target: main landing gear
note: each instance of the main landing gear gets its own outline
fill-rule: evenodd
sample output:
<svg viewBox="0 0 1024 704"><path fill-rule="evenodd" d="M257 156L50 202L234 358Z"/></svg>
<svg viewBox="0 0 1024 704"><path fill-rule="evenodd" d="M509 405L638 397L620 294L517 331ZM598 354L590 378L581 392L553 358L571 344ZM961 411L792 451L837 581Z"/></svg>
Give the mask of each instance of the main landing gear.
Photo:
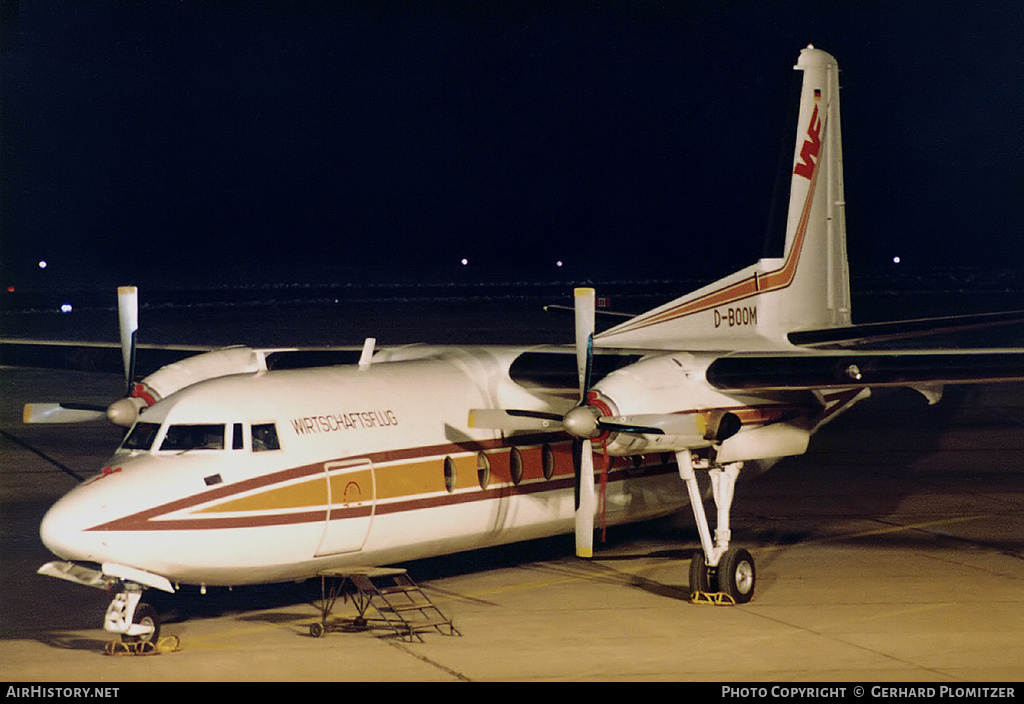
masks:
<svg viewBox="0 0 1024 704"><path fill-rule="evenodd" d="M753 558L745 549L728 547L731 535L729 519L735 484L743 462L730 463L719 468L694 459L689 449L676 452L679 473L686 486L700 537L701 548L696 551L691 559L689 580L691 592L695 594L720 592L736 603L748 603L753 596L756 579L756 572ZM703 505L703 501L696 477L696 470L708 468L713 497L717 508L717 526L713 541Z"/></svg>

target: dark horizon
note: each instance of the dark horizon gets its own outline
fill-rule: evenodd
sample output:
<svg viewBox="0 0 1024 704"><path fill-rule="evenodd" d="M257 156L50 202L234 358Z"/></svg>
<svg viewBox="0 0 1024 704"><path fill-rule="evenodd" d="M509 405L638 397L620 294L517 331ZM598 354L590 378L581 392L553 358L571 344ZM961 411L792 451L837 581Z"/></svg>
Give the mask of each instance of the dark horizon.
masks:
<svg viewBox="0 0 1024 704"><path fill-rule="evenodd" d="M1024 258L1024 68L1022 9L984 6L949 14L910 7L824 8L818 3L698 7L599 3L582 6L395 4L263 4L150 2L124 6L22 2L3 3L0 273L4 287L212 284L219 282L303 283L341 275L352 282L481 281L710 280L757 260L768 228L776 176L791 136L787 127L796 56L809 42L835 55L840 65L849 255L853 272L884 270L898 256L906 268L1020 268Z"/></svg>

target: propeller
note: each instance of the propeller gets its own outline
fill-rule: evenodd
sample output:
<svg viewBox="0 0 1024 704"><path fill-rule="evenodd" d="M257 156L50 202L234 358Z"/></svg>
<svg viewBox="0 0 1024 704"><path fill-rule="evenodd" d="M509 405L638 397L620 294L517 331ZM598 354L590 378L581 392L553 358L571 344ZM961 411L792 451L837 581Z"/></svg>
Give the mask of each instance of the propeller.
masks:
<svg viewBox="0 0 1024 704"><path fill-rule="evenodd" d="M77 423L104 420L109 420L119 425L130 426L138 413L139 404L132 398L123 398L108 406L101 406L77 403L60 403L50 402L25 404L23 414L23 423ZM124 371L127 394L131 395L135 375L136 335L138 327L138 315L137 288L133 286L118 287L118 305L120 336Z"/></svg>
<svg viewBox="0 0 1024 704"><path fill-rule="evenodd" d="M132 393L135 373L138 323L138 297L137 286L122 286L117 289L118 299L119 327L124 371L127 389L126 394Z"/></svg>
<svg viewBox="0 0 1024 704"><path fill-rule="evenodd" d="M579 557L592 558L595 514L597 507L594 472L592 439L608 431L656 434L665 434L665 430L657 425L670 423L670 418L660 415L628 417L604 417L598 409L591 405L591 389L595 324L595 290L591 288L577 288L574 292L575 330L575 346L579 389L578 404L564 414L531 410L475 409L470 411L468 421L469 427L500 429L505 431L520 430L562 430L573 437L573 459L575 478L575 530L576 552ZM649 418L653 424L643 424Z"/></svg>
<svg viewBox="0 0 1024 704"><path fill-rule="evenodd" d="M578 375L579 395L577 404L563 414L548 411L521 409L471 409L468 418L468 427L512 431L563 431L573 437L573 458L575 477L575 526L576 554L581 557L592 557L595 516L597 505L593 457L593 439L610 432L644 435L674 436L661 446L665 448L706 446L709 442L721 442L738 432L742 423L734 413L719 411L705 412L640 414L629 416L605 416L595 405L595 398L591 391L595 324L595 291L591 288L577 288L574 292L575 328L575 349ZM604 473L601 482L607 481Z"/></svg>
<svg viewBox="0 0 1024 704"><path fill-rule="evenodd" d="M578 439L574 442L574 462L577 476L576 485L575 533L576 553L578 557L591 558L593 553L594 516L596 509L596 497L594 479L592 438L600 434L598 423L599 414L587 404L589 399L593 356L593 340L595 325L595 290L591 288L578 288L574 290L575 312L575 341L580 393L579 404L565 415L562 422L565 430ZM580 449L576 453L576 443Z"/></svg>

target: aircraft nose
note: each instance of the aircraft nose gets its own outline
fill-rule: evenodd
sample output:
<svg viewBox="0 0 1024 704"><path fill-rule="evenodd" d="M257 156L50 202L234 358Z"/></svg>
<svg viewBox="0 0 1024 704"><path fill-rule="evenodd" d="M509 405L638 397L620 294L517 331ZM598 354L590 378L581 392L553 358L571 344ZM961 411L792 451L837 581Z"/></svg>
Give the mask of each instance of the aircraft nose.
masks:
<svg viewBox="0 0 1024 704"><path fill-rule="evenodd" d="M82 561L100 561L98 550L102 547L95 538L89 535L85 530L90 526L89 519L94 513L73 497L69 495L55 503L44 516L40 525L40 537L43 543L52 553L65 560Z"/></svg>

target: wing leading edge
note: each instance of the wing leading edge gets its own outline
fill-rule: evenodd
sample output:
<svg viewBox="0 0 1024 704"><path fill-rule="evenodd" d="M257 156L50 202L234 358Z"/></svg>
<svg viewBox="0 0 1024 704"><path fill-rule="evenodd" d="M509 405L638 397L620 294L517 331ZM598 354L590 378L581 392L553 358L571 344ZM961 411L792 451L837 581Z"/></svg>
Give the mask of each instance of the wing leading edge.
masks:
<svg viewBox="0 0 1024 704"><path fill-rule="evenodd" d="M749 391L821 390L844 388L937 386L951 384L990 383L1024 381L1024 350L964 350L960 351L891 351L881 352L736 354L718 358L711 363L706 372L707 381L717 389L727 391Z"/></svg>

